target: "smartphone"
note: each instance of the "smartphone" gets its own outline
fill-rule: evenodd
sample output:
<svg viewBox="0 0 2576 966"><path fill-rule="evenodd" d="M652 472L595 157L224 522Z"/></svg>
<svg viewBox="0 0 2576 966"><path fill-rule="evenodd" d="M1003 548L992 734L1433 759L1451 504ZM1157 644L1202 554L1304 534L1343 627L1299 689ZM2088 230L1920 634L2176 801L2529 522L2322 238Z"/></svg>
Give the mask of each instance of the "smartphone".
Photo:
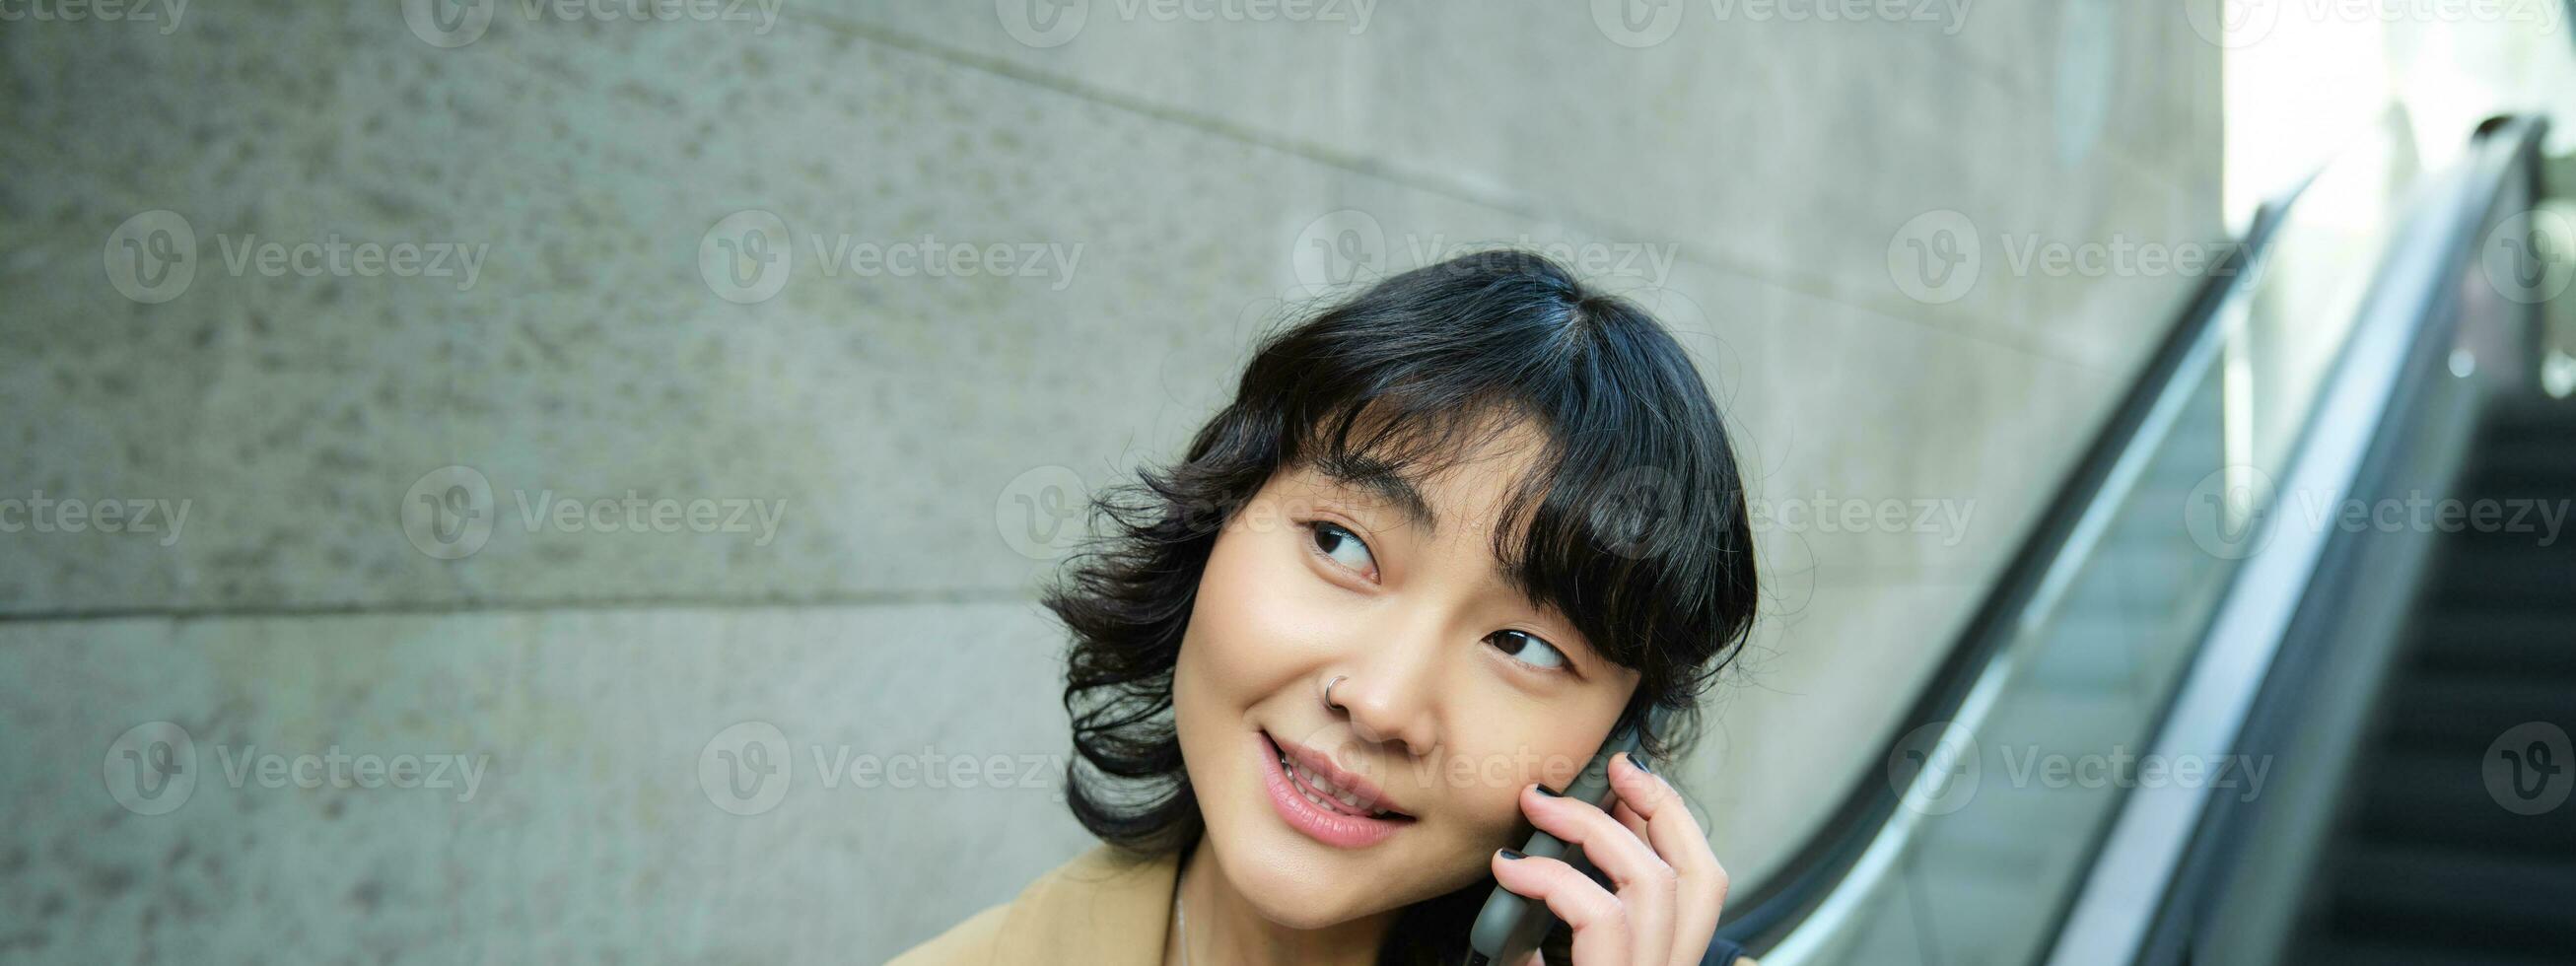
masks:
<svg viewBox="0 0 2576 966"><path fill-rule="evenodd" d="M1526 959L1558 921L1543 902L1518 895L1498 886L1486 900L1471 929L1469 966L1483 966L1495 962L1516 966ZM1606 809L1612 796L1608 773L1611 759L1622 750L1637 755L1642 740L1636 727L1626 726L1612 733L1565 791L1565 797L1576 798ZM1568 844L1544 830L1539 830L1518 850L1525 855L1566 859ZM1657 705L1646 716L1645 727L1655 734L1664 734L1672 711ZM1590 869L1583 856L1566 860L1580 869Z"/></svg>

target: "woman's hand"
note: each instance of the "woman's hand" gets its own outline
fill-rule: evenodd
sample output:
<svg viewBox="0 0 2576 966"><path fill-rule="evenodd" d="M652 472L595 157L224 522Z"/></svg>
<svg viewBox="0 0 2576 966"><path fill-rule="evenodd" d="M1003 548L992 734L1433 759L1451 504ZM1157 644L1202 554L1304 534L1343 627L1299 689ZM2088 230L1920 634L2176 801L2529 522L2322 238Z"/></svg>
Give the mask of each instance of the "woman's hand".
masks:
<svg viewBox="0 0 2576 966"><path fill-rule="evenodd" d="M1523 810L1537 827L1574 846L1617 887L1615 895L1566 862L1548 857L1506 858L1499 852L1489 860L1498 883L1512 892L1542 902L1571 928L1573 966L1668 966L1699 963L1711 943L1728 888L1728 875L1714 856L1705 835L1674 788L1620 753L1609 770L1615 803L1609 812L1580 800L1549 795L1533 783L1521 792Z"/></svg>

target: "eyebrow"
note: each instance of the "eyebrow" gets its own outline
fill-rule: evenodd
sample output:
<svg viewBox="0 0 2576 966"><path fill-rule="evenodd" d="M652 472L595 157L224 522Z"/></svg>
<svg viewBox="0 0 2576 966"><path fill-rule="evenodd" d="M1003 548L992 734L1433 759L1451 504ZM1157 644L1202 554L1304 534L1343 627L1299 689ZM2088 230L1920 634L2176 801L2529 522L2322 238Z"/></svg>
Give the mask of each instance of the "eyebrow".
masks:
<svg viewBox="0 0 2576 966"><path fill-rule="evenodd" d="M1396 506L1410 523L1421 526L1426 536L1436 536L1439 519L1416 485L1387 463L1372 457L1354 455L1336 458L1327 457L1317 461L1316 469L1335 483L1364 490Z"/></svg>
<svg viewBox="0 0 2576 966"><path fill-rule="evenodd" d="M1365 490L1397 506L1410 523L1423 527L1426 537L1436 536L1438 517L1415 484L1386 462L1364 455L1326 456L1313 461L1313 469L1337 485ZM1489 573L1487 582L1492 586L1517 589L1509 580ZM1587 638L1575 646L1593 655L1600 654ZM1572 628L1570 619L1551 618L1563 624L1580 638L1580 631ZM1551 642L1563 647L1564 637L1551 637ZM1556 610L1545 605L1538 605L1543 612Z"/></svg>

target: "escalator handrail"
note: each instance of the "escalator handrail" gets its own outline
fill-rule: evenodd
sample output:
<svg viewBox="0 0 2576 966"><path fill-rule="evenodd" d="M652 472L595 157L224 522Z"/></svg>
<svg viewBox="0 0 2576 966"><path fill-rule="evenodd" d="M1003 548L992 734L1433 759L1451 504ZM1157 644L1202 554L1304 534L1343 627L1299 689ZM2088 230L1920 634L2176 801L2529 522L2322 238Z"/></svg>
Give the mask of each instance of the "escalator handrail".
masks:
<svg viewBox="0 0 2576 966"><path fill-rule="evenodd" d="M2528 164L2548 125L2537 117L2501 117L2480 126L2472 156L2445 180L2452 193L2428 199L2419 223L2428 230L2401 271L2393 272L2372 292L2362 317L2390 330L2377 371L2337 372L2336 380L2355 380L2354 396L2366 396L2385 383L2380 412L2340 412L2347 426L2306 427L2298 446L2301 463L2292 472L2314 472L2341 489L2366 474L2376 452L2372 443L2424 378L2441 378L2449 330L2434 324L2453 317L2436 312L2453 281L2472 269L2495 205L2512 178L2533 176ZM2053 963L2139 962L2149 951L2185 949L2172 932L2192 927L2178 909L2215 880L2218 861L2210 839L2223 834L2232 810L2211 811L2206 789L2173 789L2125 800L2105 835L2084 889L2069 909ZM2283 683L2275 673L2285 635L2275 632L2266 640L2247 639L2243 655L2204 654L2166 715L2183 726L2159 730L2156 753L2239 747L2264 698ZM2310 534L2314 547L2266 546L2297 586L2242 603L2288 630L2309 589L2305 575L2321 565L2329 535ZM2212 651L2221 650L2229 614L2214 622ZM2339 443L2342 449L2322 456L2317 449ZM2321 439L2340 428L2346 439ZM2230 594L2260 595L2241 586Z"/></svg>
<svg viewBox="0 0 2576 966"><path fill-rule="evenodd" d="M2022 626L2065 581L2065 563L2080 563L2079 555L2065 552L2093 518L2119 468L2160 408L2169 410L2186 387L2177 378L2196 354L2207 352L2229 293L2250 277L2288 211L2315 176L2311 175L2261 205L2238 245L2210 269L2180 315L2054 494L1909 710L1878 745L1887 752L1869 759L1835 811L1781 867L1787 871L1741 899L1717 935L1765 955L1820 907L1862 860L1897 814L1901 795L1887 778L1883 764L1908 734L1925 725L1954 720L2002 645L2022 634Z"/></svg>

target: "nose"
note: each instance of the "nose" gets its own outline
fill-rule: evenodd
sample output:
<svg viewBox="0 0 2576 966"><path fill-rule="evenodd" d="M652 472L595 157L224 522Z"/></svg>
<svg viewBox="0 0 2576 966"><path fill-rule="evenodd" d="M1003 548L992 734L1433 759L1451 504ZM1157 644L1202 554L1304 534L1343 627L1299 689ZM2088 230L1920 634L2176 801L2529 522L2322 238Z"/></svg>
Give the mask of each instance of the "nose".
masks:
<svg viewBox="0 0 2576 966"><path fill-rule="evenodd" d="M1404 632L1377 638L1337 670L1327 670L1322 679L1329 682L1338 674L1349 675L1331 689L1332 703L1342 709L1355 736L1375 744L1401 744L1399 751L1411 756L1421 755L1436 747L1436 692L1443 634L1427 619Z"/></svg>

